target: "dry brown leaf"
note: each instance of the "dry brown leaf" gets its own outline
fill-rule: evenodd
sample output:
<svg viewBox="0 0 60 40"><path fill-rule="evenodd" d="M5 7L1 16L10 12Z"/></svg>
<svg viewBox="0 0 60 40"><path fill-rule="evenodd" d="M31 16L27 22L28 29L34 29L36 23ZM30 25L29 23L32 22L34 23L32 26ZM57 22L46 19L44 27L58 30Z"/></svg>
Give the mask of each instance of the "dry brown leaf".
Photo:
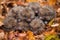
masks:
<svg viewBox="0 0 60 40"><path fill-rule="evenodd" d="M3 30L0 29L0 40L4 39L4 35L5 35Z"/></svg>
<svg viewBox="0 0 60 40"><path fill-rule="evenodd" d="M44 35L56 34L55 29L53 29L50 31L44 32Z"/></svg>
<svg viewBox="0 0 60 40"><path fill-rule="evenodd" d="M39 0L25 0L29 3L30 2L37 2Z"/></svg>
<svg viewBox="0 0 60 40"><path fill-rule="evenodd" d="M28 39L31 40L35 40L35 35L34 37L33 32L29 31L28 30L27 35Z"/></svg>
<svg viewBox="0 0 60 40"><path fill-rule="evenodd" d="M12 38L16 35L14 35L14 31L11 31L9 34L9 39L14 39Z"/></svg>
<svg viewBox="0 0 60 40"><path fill-rule="evenodd" d="M26 38L26 33L19 33L19 38L20 40L24 40L25 36Z"/></svg>

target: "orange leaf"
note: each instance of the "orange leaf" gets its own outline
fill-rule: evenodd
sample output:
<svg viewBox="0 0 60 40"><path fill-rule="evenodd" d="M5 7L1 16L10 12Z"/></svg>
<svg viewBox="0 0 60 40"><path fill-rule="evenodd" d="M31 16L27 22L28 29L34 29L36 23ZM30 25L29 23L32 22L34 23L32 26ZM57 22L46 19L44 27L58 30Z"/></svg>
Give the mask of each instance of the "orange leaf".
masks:
<svg viewBox="0 0 60 40"><path fill-rule="evenodd" d="M31 40L35 40L35 38L33 34L33 32L29 31L27 32L28 36L28 39Z"/></svg>
<svg viewBox="0 0 60 40"><path fill-rule="evenodd" d="M56 0L48 0L48 4L52 6L56 4Z"/></svg>

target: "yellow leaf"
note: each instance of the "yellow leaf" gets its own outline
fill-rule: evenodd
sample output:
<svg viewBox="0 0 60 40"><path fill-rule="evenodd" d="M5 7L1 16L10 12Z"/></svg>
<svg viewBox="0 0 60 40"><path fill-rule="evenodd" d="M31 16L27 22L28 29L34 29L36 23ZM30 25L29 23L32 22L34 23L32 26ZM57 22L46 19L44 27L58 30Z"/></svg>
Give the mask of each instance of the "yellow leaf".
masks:
<svg viewBox="0 0 60 40"><path fill-rule="evenodd" d="M37 0L25 0L29 3L30 2L37 2Z"/></svg>
<svg viewBox="0 0 60 40"><path fill-rule="evenodd" d="M57 0L48 0L48 4L52 6L55 5Z"/></svg>

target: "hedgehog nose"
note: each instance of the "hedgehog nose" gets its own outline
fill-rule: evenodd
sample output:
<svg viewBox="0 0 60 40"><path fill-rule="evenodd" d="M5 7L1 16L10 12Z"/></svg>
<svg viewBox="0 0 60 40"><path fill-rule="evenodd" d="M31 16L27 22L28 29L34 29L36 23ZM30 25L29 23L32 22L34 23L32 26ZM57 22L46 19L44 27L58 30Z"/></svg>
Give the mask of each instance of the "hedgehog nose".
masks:
<svg viewBox="0 0 60 40"><path fill-rule="evenodd" d="M35 11L35 13L38 13L38 11Z"/></svg>
<svg viewBox="0 0 60 40"><path fill-rule="evenodd" d="M38 11L35 11L35 16L38 16Z"/></svg>

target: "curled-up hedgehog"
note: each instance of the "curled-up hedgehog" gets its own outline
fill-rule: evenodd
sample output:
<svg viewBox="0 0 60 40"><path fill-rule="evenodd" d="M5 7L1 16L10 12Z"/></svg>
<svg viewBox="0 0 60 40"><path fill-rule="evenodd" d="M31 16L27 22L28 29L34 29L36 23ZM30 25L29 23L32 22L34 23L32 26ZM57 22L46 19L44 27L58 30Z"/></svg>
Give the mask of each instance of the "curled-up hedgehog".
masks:
<svg viewBox="0 0 60 40"><path fill-rule="evenodd" d="M23 21L20 21L16 27L13 29L23 31L28 31L29 30L29 26L27 22Z"/></svg>
<svg viewBox="0 0 60 40"><path fill-rule="evenodd" d="M9 11L7 16L14 17L15 19L19 18L18 13L19 15L19 10L20 12L25 8L21 6L17 6L15 7L14 7Z"/></svg>
<svg viewBox="0 0 60 40"><path fill-rule="evenodd" d="M41 7L39 3L35 2L30 2L32 3L29 3L27 7L28 7L32 8L33 12L34 10L35 16L38 16L38 13L40 13L39 10Z"/></svg>
<svg viewBox="0 0 60 40"><path fill-rule="evenodd" d="M55 18L56 14L56 12L51 6L45 5L47 6L42 6L44 7L40 8L39 12L40 10L40 14L39 15L41 19L45 22L49 22L51 19Z"/></svg>
<svg viewBox="0 0 60 40"><path fill-rule="evenodd" d="M12 17L7 17L4 21L4 27L9 29L10 28L14 28L16 26L17 22L17 20Z"/></svg>
<svg viewBox="0 0 60 40"><path fill-rule="evenodd" d="M21 11L20 10L18 15L20 16L20 20L21 19L28 21L28 22L35 18L35 16L34 12L31 8L27 7L25 7L25 9Z"/></svg>
<svg viewBox="0 0 60 40"><path fill-rule="evenodd" d="M40 18L35 18L35 19L31 21L30 25L31 29L34 33L34 34L38 34L42 32L44 30L45 26L45 25L42 20L38 19Z"/></svg>

